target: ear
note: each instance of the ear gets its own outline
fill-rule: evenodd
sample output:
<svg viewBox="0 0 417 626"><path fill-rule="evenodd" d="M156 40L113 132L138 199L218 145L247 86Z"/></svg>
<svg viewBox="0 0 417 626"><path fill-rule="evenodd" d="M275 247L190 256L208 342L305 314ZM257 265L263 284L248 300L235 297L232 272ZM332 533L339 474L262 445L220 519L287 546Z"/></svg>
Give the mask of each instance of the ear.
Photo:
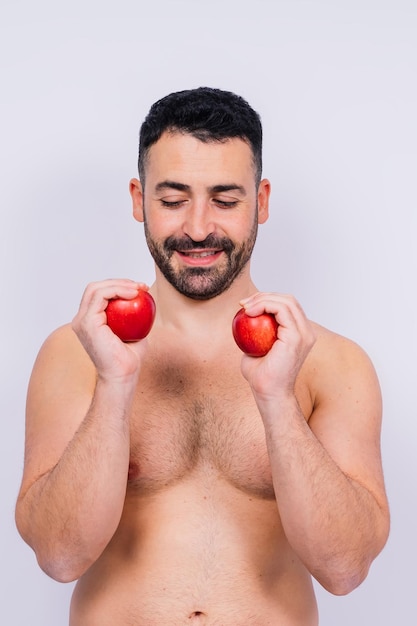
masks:
<svg viewBox="0 0 417 626"><path fill-rule="evenodd" d="M131 197L132 197L133 215L136 220L140 222L144 222L143 199L143 190L141 182L135 178L130 181L129 185L129 189Z"/></svg>
<svg viewBox="0 0 417 626"><path fill-rule="evenodd" d="M258 189L258 223L262 224L266 222L269 216L269 200L271 189L271 185L268 179L263 179L260 183Z"/></svg>

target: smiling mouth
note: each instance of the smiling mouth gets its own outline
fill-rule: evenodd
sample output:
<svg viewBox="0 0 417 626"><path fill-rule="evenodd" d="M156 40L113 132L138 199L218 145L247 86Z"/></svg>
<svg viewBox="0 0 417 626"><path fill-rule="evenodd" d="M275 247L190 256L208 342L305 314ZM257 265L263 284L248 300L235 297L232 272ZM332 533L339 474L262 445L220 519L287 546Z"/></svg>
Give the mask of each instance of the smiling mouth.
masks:
<svg viewBox="0 0 417 626"><path fill-rule="evenodd" d="M211 256L213 256L220 253L222 251L220 250L210 250L208 251L179 251L180 254L188 257L195 258L203 258Z"/></svg>
<svg viewBox="0 0 417 626"><path fill-rule="evenodd" d="M195 249L189 250L177 250L178 255L186 265L193 266L208 266L216 262L223 253L222 249L201 250Z"/></svg>

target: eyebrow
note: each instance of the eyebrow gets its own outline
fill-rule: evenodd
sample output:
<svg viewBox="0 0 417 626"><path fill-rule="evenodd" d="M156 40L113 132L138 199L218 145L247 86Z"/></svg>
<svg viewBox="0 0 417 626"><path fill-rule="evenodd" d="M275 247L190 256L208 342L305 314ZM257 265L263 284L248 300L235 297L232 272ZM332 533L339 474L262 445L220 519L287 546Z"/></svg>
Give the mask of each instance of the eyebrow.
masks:
<svg viewBox="0 0 417 626"><path fill-rule="evenodd" d="M185 184L173 181L167 180L158 183L155 188L156 191L163 191L167 189L174 189L174 190L187 192L190 191L190 186Z"/></svg>
<svg viewBox="0 0 417 626"><path fill-rule="evenodd" d="M215 193L219 193L231 191L236 191L242 195L243 195L247 192L243 186L235 184L224 184L222 185L216 185L209 188L210 192Z"/></svg>
<svg viewBox="0 0 417 626"><path fill-rule="evenodd" d="M190 192L191 188L189 185L174 181L167 180L160 182L156 185L155 190L158 192L163 191L169 189L186 192ZM233 184L221 184L212 186L207 189L211 193L219 193L231 191L236 191L242 195L246 195L246 191L244 187L240 185L231 183Z"/></svg>

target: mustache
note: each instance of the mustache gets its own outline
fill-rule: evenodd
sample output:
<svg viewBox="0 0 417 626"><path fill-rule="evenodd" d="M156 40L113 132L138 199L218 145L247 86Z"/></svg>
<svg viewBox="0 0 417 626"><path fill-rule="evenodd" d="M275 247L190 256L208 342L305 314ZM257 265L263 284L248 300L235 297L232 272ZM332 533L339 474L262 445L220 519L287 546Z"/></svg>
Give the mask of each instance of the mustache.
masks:
<svg viewBox="0 0 417 626"><path fill-rule="evenodd" d="M219 237L210 233L203 241L194 241L191 237L187 236L179 238L178 237L170 236L165 240L164 245L165 250L171 253L177 250L186 251L191 250L212 248L215 249L221 249L228 253L232 252L234 250L235 246L229 238L225 237Z"/></svg>

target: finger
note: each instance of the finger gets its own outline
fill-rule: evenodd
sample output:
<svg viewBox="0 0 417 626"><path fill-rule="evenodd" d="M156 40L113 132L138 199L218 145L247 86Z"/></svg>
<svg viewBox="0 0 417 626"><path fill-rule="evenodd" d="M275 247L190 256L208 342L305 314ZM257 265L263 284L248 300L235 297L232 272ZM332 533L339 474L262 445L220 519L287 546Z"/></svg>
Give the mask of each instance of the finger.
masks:
<svg viewBox="0 0 417 626"><path fill-rule="evenodd" d="M296 299L292 296L284 294L270 293L258 293L248 299L242 300L241 303L244 307L247 314L251 316L256 316L265 312L276 315L278 323L284 324L286 319L289 323L292 319L301 324L306 320L304 312Z"/></svg>
<svg viewBox="0 0 417 626"><path fill-rule="evenodd" d="M256 310L258 315L263 305L267 300L271 300L279 302L286 303L290 305L293 302L298 304L294 297L292 295L284 294L273 292L258 292L247 298L243 299L239 302L243 306L247 312L250 310Z"/></svg>
<svg viewBox="0 0 417 626"><path fill-rule="evenodd" d="M109 300L115 298L131 299L135 297L140 289L147 290L149 289L147 285L126 279L111 279L89 284L84 292L81 304L81 309L93 307L96 310L104 310Z"/></svg>
<svg viewBox="0 0 417 626"><path fill-rule="evenodd" d="M311 345L315 342L316 334L314 329L297 300L292 295L271 293L258 293L244 302L247 314L255 316L266 312L274 315L279 325L278 330L278 338L285 342L295 333L301 337L303 337L305 342Z"/></svg>

